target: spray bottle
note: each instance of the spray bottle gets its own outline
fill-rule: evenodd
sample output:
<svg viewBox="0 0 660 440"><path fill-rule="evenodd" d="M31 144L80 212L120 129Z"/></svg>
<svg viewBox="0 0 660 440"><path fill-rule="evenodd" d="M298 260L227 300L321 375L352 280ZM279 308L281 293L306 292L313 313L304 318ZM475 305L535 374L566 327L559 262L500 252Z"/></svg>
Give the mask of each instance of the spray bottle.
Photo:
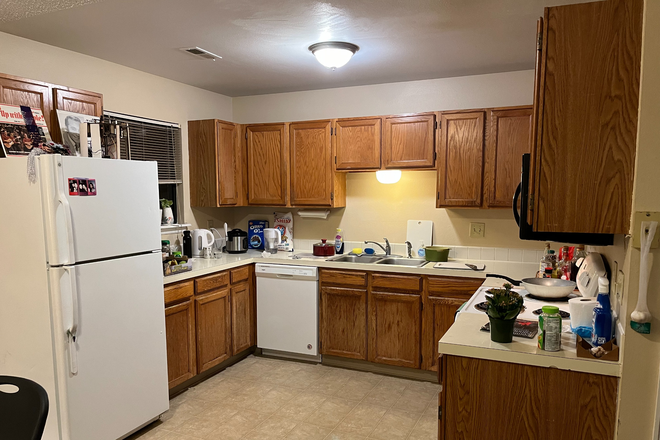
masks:
<svg viewBox="0 0 660 440"><path fill-rule="evenodd" d="M599 290L597 298L599 305L594 308L593 315L593 321L592 344L594 347L601 346L612 339L612 314L609 295L609 280L605 277L599 277L598 283L599 287Z"/></svg>

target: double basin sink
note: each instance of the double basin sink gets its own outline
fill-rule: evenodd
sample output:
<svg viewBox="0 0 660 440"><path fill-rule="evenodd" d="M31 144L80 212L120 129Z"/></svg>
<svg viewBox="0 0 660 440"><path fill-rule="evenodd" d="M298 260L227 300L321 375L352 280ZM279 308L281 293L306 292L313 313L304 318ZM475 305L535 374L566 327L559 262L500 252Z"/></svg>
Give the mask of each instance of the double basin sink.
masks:
<svg viewBox="0 0 660 440"><path fill-rule="evenodd" d="M376 264L391 265L414 267L423 267L428 261L422 259L398 257L396 256L385 256L363 255L346 254L329 258L328 261L351 263Z"/></svg>

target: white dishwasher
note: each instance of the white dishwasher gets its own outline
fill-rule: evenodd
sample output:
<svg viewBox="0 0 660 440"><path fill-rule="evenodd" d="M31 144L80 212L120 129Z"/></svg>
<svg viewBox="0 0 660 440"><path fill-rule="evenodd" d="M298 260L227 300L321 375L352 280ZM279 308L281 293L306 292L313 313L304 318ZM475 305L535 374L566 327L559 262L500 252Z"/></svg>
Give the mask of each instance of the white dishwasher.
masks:
<svg viewBox="0 0 660 440"><path fill-rule="evenodd" d="M318 271L316 267L270 264L256 264L257 328L257 346L266 354L310 360L320 360L319 349L319 335L318 314L319 306Z"/></svg>

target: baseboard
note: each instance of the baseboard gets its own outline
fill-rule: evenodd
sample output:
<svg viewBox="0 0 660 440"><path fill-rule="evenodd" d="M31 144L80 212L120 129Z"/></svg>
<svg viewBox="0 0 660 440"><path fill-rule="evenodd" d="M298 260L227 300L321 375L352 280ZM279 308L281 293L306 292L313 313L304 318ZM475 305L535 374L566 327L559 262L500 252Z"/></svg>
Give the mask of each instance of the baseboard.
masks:
<svg viewBox="0 0 660 440"><path fill-rule="evenodd" d="M356 370L397 377L415 380L438 383L437 373L433 371L422 370L404 367L393 366L365 361L345 358L327 355L322 355L322 364L329 366Z"/></svg>

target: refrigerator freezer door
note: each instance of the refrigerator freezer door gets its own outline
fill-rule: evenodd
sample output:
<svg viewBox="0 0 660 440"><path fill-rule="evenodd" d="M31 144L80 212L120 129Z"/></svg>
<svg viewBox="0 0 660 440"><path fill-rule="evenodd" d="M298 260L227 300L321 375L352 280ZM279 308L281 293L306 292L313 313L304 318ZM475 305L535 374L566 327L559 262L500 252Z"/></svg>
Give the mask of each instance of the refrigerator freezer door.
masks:
<svg viewBox="0 0 660 440"><path fill-rule="evenodd" d="M51 289L58 378L58 405L64 437L73 440L114 440L122 437L157 417L169 408L161 256L157 253L50 269ZM73 344L66 333L73 327L77 330Z"/></svg>
<svg viewBox="0 0 660 440"><path fill-rule="evenodd" d="M47 155L39 157L39 172L42 188L49 266L56 266L142 253L160 248L160 211L158 201L158 190L157 167L155 162L131 161Z"/></svg>

